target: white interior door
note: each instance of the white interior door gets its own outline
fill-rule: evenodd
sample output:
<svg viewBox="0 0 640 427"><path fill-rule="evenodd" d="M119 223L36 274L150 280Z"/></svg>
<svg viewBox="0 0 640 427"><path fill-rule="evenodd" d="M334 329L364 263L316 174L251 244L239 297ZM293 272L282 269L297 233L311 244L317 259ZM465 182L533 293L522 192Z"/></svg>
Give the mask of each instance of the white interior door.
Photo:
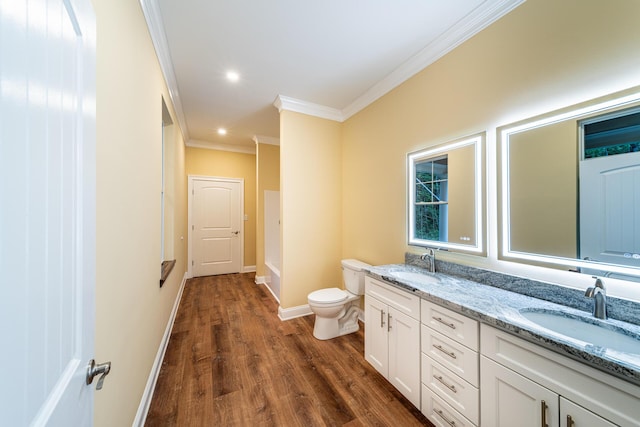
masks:
<svg viewBox="0 0 640 427"><path fill-rule="evenodd" d="M15 426L38 425L61 426L91 425L93 416L93 389L85 384L87 363L93 352L95 265L95 22L91 0L0 0L0 253L2 348L0 352L0 424Z"/></svg>
<svg viewBox="0 0 640 427"><path fill-rule="evenodd" d="M191 195L191 245L192 273L193 277L241 272L242 266L242 241L243 237L242 222L242 180L203 178L190 178L192 190Z"/></svg>
<svg viewBox="0 0 640 427"><path fill-rule="evenodd" d="M603 262L640 267L640 152L586 159L580 162L580 257Z"/></svg>

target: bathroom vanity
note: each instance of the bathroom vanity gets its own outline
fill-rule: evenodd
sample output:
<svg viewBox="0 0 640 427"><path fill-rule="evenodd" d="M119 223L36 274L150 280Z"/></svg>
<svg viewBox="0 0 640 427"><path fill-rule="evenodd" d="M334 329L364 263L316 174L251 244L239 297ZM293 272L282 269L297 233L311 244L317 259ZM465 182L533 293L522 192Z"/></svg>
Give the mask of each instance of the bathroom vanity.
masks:
<svg viewBox="0 0 640 427"><path fill-rule="evenodd" d="M589 313L499 288L440 273L430 273L412 266L402 264L369 268L366 280L365 307L365 358L371 363L437 426L540 426L557 427L640 426L640 326L617 320L609 320L593 325ZM549 316L560 325L565 324L553 316L585 323L585 327L608 328L621 339L612 341L611 348L593 344L550 329L543 321Z"/></svg>

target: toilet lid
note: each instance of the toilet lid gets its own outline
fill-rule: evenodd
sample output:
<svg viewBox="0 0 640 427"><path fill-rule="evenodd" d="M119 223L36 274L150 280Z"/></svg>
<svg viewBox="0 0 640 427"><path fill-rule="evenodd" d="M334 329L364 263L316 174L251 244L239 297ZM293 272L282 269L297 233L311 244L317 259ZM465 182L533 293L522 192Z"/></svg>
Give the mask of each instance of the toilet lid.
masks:
<svg viewBox="0 0 640 427"><path fill-rule="evenodd" d="M308 300L312 302L323 303L332 303L339 302L347 298L349 296L345 291L338 288L327 288L314 291L308 295Z"/></svg>

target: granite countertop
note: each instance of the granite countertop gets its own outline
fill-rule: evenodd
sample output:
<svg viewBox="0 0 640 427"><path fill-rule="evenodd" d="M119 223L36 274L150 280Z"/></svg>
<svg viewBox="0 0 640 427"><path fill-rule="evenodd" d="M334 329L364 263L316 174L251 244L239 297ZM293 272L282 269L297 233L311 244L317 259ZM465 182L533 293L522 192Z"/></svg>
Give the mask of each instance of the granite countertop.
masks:
<svg viewBox="0 0 640 427"><path fill-rule="evenodd" d="M366 268L369 275L416 294L422 298L433 302L486 324L493 326L567 356L630 382L640 385L640 326L614 319L600 320L593 318L590 313L495 287L440 273L431 273L426 270L405 264L392 264ZM638 340L638 353L628 353L598 346L565 336L544 328L523 317L521 311L561 312L564 317L585 319L589 323L596 324L605 328L615 330ZM418 281L411 277L399 279L391 274L400 271L425 274L435 279L434 283Z"/></svg>

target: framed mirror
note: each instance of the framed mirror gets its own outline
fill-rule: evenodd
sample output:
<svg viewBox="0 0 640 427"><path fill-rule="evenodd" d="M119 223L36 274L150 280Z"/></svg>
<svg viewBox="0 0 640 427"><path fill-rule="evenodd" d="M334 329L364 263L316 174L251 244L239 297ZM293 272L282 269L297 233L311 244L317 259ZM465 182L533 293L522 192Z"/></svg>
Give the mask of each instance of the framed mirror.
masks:
<svg viewBox="0 0 640 427"><path fill-rule="evenodd" d="M498 176L499 191L500 257L504 259L579 271L587 274L609 276L629 280L640 280L640 87L499 128L498 133L500 170Z"/></svg>
<svg viewBox="0 0 640 427"><path fill-rule="evenodd" d="M485 234L483 209L485 205L484 174L484 133L411 153L407 155L408 221L408 245L449 249L485 254L484 238Z"/></svg>

